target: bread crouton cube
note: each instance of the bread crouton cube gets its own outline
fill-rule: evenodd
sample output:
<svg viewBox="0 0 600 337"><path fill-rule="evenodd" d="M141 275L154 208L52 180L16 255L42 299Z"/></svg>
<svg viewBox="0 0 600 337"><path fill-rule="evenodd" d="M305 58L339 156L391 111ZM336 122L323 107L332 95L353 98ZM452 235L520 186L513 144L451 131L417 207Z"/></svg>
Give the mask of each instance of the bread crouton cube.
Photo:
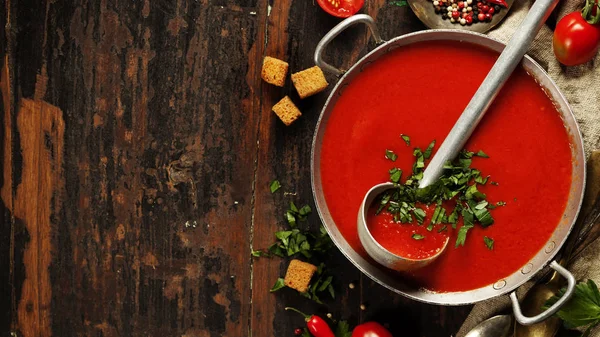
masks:
<svg viewBox="0 0 600 337"><path fill-rule="evenodd" d="M314 66L305 70L292 74L291 77L293 84L297 91L301 99L311 96L324 90L327 88L328 84L324 75L322 71L318 66Z"/></svg>
<svg viewBox="0 0 600 337"><path fill-rule="evenodd" d="M275 113L286 126L290 125L302 115L299 109L295 105L289 97L290 96L286 96L274 105L272 109Z"/></svg>
<svg viewBox="0 0 600 337"><path fill-rule="evenodd" d="M268 83L272 84L276 86L283 87L284 86L289 66L287 62L274 58L266 56L263 61L261 76L264 81Z"/></svg>
<svg viewBox="0 0 600 337"><path fill-rule="evenodd" d="M317 270L317 266L295 259L291 260L289 265L284 279L284 283L287 287L295 289L299 292L303 293L307 291L309 287L310 281L313 275Z"/></svg>

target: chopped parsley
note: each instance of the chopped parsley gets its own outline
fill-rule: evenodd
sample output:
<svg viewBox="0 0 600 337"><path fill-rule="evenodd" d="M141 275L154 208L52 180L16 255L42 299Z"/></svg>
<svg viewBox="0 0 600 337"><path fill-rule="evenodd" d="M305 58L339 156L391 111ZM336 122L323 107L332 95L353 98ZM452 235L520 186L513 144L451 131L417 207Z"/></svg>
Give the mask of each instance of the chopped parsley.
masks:
<svg viewBox="0 0 600 337"><path fill-rule="evenodd" d="M497 206L504 206L506 202L491 203L487 200L487 196L478 188L488 183L490 176L485 176L478 170L471 167L473 157L490 158L484 151L473 152L463 149L455 160L445 163L442 175L435 183L422 189L418 188L419 182L423 177L426 161L431 158L436 144L434 139L423 152L418 146L413 151L414 162L412 168L412 173L405 179L404 183L401 182L402 172L399 168L393 168L389 170L390 180L394 183L395 187L383 193L376 202L378 202L377 214L384 211L391 213L395 222L400 223L412 223L415 219L419 226L423 224L427 215L425 210L416 205L435 206L432 213L426 230L442 232L450 226L455 230L461 219L463 224L458 230L455 247L463 246L467 238L469 230L477 225L484 228L493 225L494 219L490 211ZM386 157L394 161L398 158L392 151L386 149ZM423 239L422 235L414 234L413 239L418 240ZM400 136L409 144L411 139L405 135Z"/></svg>
<svg viewBox="0 0 600 337"><path fill-rule="evenodd" d="M281 188L281 185L279 181L277 180L273 180L270 184L270 189L271 193L274 193Z"/></svg>
<svg viewBox="0 0 600 337"><path fill-rule="evenodd" d="M410 137L406 135L402 134L400 137L403 139L407 146L410 146Z"/></svg>
<svg viewBox="0 0 600 337"><path fill-rule="evenodd" d="M416 233L412 235L412 239L417 240L422 240L426 237L425 236L418 234L416 234Z"/></svg>
<svg viewBox="0 0 600 337"><path fill-rule="evenodd" d="M489 250L493 250L494 246L494 240L486 236L484 236L484 242L487 247Z"/></svg>
<svg viewBox="0 0 600 337"><path fill-rule="evenodd" d="M393 151L389 150L386 149L386 155L385 153L386 158L392 161L396 161L397 157L397 156Z"/></svg>

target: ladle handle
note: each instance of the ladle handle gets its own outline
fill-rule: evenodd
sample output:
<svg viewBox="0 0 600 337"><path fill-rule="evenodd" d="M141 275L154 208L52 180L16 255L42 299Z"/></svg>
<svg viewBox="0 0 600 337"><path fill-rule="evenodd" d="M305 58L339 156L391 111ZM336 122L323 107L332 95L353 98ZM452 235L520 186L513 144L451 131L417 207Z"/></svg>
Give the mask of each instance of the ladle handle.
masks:
<svg viewBox="0 0 600 337"><path fill-rule="evenodd" d="M420 183L421 188L431 185L441 176L444 164L448 161L453 160L468 140L492 102L514 70L520 63L537 33L558 2L560 0L536 0L532 6L529 12L515 32L511 39L486 77L438 150L427 167Z"/></svg>
<svg viewBox="0 0 600 337"><path fill-rule="evenodd" d="M343 75L345 71L332 66L324 61L323 62L322 55L324 50L331 41L342 32L351 26L360 23L366 24L371 31L372 36L377 44L380 44L384 42L381 38L373 18L365 14L359 14L350 17L342 21L329 31L319 42L315 50L314 57L315 64L323 70L334 74L337 76Z"/></svg>
<svg viewBox="0 0 600 337"><path fill-rule="evenodd" d="M515 292L510 293L510 298L512 303L515 319L522 325L532 325L543 321L549 318L557 312L571 298L574 293L576 281L573 275L566 269L561 266L554 260L549 266L559 274L567 279L567 287L565 292L559 300L549 308L543 312L533 317L528 317L523 315Z"/></svg>

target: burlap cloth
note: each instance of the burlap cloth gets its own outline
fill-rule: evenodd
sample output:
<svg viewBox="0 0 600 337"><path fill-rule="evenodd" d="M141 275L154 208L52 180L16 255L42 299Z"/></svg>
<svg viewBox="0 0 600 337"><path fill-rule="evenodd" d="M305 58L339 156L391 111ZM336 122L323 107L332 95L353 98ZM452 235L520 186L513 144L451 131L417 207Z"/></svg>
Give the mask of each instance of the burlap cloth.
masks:
<svg viewBox="0 0 600 337"><path fill-rule="evenodd" d="M552 31L548 26L544 26L538 34L528 53L532 57L548 72L550 76L558 85L570 104L580 126L584 139L586 153L588 157L594 150L600 148L600 55L596 56L595 60L585 65L574 67L564 67L555 59L552 49ZM577 279L593 279L600 285L600 240L596 240L585 249L574 261L569 267ZM475 326L483 320L500 313L506 312L510 305L508 296L501 296L476 305L473 309L457 334L457 337L462 337ZM503 23L496 29L490 32L490 36L507 43L513 33L525 16L533 1L527 0L516 0L513 7ZM559 18L582 7L583 0L562 1L557 10ZM520 288L518 292L521 299L534 282L530 282ZM597 189L599 184L597 179L594 183L588 185L588 189ZM595 193L588 193L585 201L589 204ZM591 336L600 336L600 327L591 332ZM594 153L595 158L599 153Z"/></svg>

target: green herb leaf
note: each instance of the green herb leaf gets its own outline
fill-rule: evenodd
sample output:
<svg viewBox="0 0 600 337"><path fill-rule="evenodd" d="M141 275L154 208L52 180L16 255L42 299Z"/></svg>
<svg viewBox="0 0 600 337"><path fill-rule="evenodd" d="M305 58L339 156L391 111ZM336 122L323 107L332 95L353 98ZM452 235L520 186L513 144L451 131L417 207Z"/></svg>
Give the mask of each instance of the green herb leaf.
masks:
<svg viewBox="0 0 600 337"><path fill-rule="evenodd" d="M393 151L389 150L386 149L386 155L385 155L387 159L388 159L395 162L397 158L397 156Z"/></svg>
<svg viewBox="0 0 600 337"><path fill-rule="evenodd" d="M479 157L485 158L489 158L489 157L486 153L481 150L479 151L475 154L475 155Z"/></svg>
<svg viewBox="0 0 600 337"><path fill-rule="evenodd" d="M284 280L283 278L278 278L276 282L270 290L270 292L275 292L285 287Z"/></svg>
<svg viewBox="0 0 600 337"><path fill-rule="evenodd" d="M406 135L402 134L401 137L403 139L407 146L410 146L410 137ZM397 2L406 2L404 1L394 1Z"/></svg>
<svg viewBox="0 0 600 337"><path fill-rule="evenodd" d="M301 337L313 337L309 332L307 328L304 328Z"/></svg>
<svg viewBox="0 0 600 337"><path fill-rule="evenodd" d="M281 188L281 185L279 181L277 180L273 180L270 184L270 189L271 193L274 193Z"/></svg>
<svg viewBox="0 0 600 337"><path fill-rule="evenodd" d="M431 157L434 147L436 143L436 142L434 139L429 145L423 154L424 158L425 159L429 159Z"/></svg>
<svg viewBox="0 0 600 337"><path fill-rule="evenodd" d="M445 225L444 225L436 232L440 233L446 230L447 230L447 226Z"/></svg>
<svg viewBox="0 0 600 337"><path fill-rule="evenodd" d="M390 177L390 181L394 182L395 183L399 183L400 180L402 175L402 170L401 170L397 168L394 168L389 171Z"/></svg>
<svg viewBox="0 0 600 337"><path fill-rule="evenodd" d="M468 225L464 224L459 230L457 236L455 247L456 248L460 246L464 246L464 242L465 244L467 234L470 229L473 228L473 225Z"/></svg>
<svg viewBox="0 0 600 337"><path fill-rule="evenodd" d="M412 235L412 238L415 240L421 240L425 238L425 236L424 236L416 233Z"/></svg>
<svg viewBox="0 0 600 337"><path fill-rule="evenodd" d="M408 5L408 2L405 0L395 0L397 1L393 1L389 2L390 5L394 5L396 6L403 7Z"/></svg>
<svg viewBox="0 0 600 337"><path fill-rule="evenodd" d="M566 327L571 329L574 328L587 326L589 330L600 323L600 292L596 284L591 279L586 282L581 282L576 285L575 291L573 297L555 314L564 321ZM559 291L557 295L550 298L541 309L545 310L557 302L559 298L564 295L565 287Z"/></svg>
<svg viewBox="0 0 600 337"><path fill-rule="evenodd" d="M287 210L285 216L286 214L286 219L288 223L292 228L296 227L297 223L296 222L296 218L293 212L289 210Z"/></svg>
<svg viewBox="0 0 600 337"><path fill-rule="evenodd" d="M298 213L298 209L294 203L295 202L290 202L290 211L291 211L295 214L297 214Z"/></svg>
<svg viewBox="0 0 600 337"><path fill-rule="evenodd" d="M251 255L254 257L261 257L265 256L268 257L269 255L268 253L258 250L252 250Z"/></svg>
<svg viewBox="0 0 600 337"><path fill-rule="evenodd" d="M487 247L489 250L493 250L494 246L494 240L486 236L484 236L484 242Z"/></svg>
<svg viewBox="0 0 600 337"><path fill-rule="evenodd" d="M309 205L305 205L299 210L298 215L303 219L305 219L306 216L312 212L311 207Z"/></svg>
<svg viewBox="0 0 600 337"><path fill-rule="evenodd" d="M352 331L350 328L349 324L345 321L339 321L336 326L335 333L335 337L351 337L352 335Z"/></svg>
<svg viewBox="0 0 600 337"><path fill-rule="evenodd" d="M426 213L423 209L419 208L415 208L413 211L413 213L415 216L415 218L419 224L422 224L426 215Z"/></svg>

